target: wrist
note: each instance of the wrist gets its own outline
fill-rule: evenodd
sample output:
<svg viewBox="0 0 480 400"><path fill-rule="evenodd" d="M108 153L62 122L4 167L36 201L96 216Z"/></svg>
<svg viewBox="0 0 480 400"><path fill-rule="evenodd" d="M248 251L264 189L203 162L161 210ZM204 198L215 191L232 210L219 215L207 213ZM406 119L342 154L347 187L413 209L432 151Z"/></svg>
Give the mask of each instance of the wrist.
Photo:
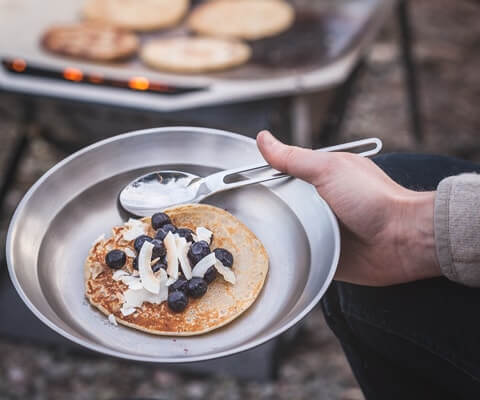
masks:
<svg viewBox="0 0 480 400"><path fill-rule="evenodd" d="M440 276L441 272L438 261L436 252L434 232L434 214L435 192L416 192L410 191L409 195L400 200L399 213L397 223L398 224L397 253L399 259L407 280L411 281Z"/></svg>

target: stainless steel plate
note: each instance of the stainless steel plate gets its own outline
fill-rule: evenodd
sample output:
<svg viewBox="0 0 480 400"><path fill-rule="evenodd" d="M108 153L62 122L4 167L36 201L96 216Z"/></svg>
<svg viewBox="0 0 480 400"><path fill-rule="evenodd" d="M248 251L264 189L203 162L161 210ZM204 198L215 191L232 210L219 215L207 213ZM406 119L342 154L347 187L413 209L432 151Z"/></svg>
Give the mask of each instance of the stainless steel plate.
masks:
<svg viewBox="0 0 480 400"><path fill-rule="evenodd" d="M11 278L20 296L36 316L55 331L81 345L106 354L136 360L155 362L188 362L210 359L240 352L261 344L278 335L302 319L317 303L331 282L339 258L340 244L338 225L332 211L309 184L293 179L224 193L210 198L206 202L227 209L245 223L265 245L270 259L270 268L264 289L255 303L244 315L225 327L205 335L187 338L159 337L141 333L125 327L111 325L103 315L91 307L84 297L83 264L92 242L102 233L110 234L111 227L122 223L126 217L117 204L117 196L122 187L136 176L158 169L179 169L202 176L217 170L257 163L263 161L253 140L236 134L201 128L177 127L146 130L118 136L87 147L64 160L45 174L29 191L18 206L10 225L7 240L7 260Z"/></svg>

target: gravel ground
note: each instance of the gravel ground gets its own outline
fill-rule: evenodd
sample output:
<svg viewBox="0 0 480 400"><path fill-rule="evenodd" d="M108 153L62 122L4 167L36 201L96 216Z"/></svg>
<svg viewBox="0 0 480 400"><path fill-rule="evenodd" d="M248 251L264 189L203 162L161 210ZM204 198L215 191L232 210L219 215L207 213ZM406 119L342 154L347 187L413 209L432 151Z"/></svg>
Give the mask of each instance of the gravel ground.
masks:
<svg viewBox="0 0 480 400"><path fill-rule="evenodd" d="M415 145L410 133L406 109L399 50L397 46L395 22L391 21L371 51L367 69L357 87L356 94L340 139L345 140L369 136L382 137L388 151L416 151L457 155L480 161L480 142L477 134L480 130L480 114L476 109L480 103L480 50L478 38L480 34L480 6L477 1L415 0L412 9L413 23L418 37L415 52L420 75L425 136L425 143L421 146ZM309 399L313 398L324 399L359 400L363 398L357 386L339 345L326 326L321 311L317 308L307 318L304 331L281 359L279 378L271 383L242 382L231 377L220 375L208 378L171 373L168 369L76 354L35 345L20 344L8 339L0 339L0 399L111 399L128 396L146 397L162 399ZM26 189L48 168L65 156L39 139L35 139L15 186L8 196L7 205L3 211L0 241L4 240L5 228L12 211ZM17 101L8 95L0 95L0 129L2 140L0 148L0 166L5 161L17 128Z"/></svg>

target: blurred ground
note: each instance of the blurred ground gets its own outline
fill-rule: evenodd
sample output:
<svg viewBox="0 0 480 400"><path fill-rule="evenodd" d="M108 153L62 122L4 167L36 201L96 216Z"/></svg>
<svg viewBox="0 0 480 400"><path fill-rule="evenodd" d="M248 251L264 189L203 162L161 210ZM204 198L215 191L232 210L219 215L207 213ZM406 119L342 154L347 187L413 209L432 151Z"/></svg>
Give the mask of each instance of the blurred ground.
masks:
<svg viewBox="0 0 480 400"><path fill-rule="evenodd" d="M480 161L480 114L477 109L480 103L480 23L480 4L474 0L416 0L412 5L413 24L417 34L416 55L420 76L426 139L423 147L416 147L410 135L403 88L403 78L396 38L396 22L392 19L371 51L367 70L361 80L340 139L345 140L369 136L381 136L388 151L417 151L457 155ZM18 344L11 340L0 339L0 399L110 399L116 396L140 396L164 399L318 399L361 400L362 396L354 380L339 345L326 327L320 310L316 308L307 319L304 332L281 360L279 380L266 384L244 383L222 375L209 379L174 374L165 369L149 365L136 365L109 359L98 359L30 345ZM4 229L14 207L26 189L47 169L65 156L40 140L36 140L3 212L2 225ZM17 102L9 96L0 95L0 166L5 160L16 131ZM3 229L0 240L3 244L5 233Z"/></svg>

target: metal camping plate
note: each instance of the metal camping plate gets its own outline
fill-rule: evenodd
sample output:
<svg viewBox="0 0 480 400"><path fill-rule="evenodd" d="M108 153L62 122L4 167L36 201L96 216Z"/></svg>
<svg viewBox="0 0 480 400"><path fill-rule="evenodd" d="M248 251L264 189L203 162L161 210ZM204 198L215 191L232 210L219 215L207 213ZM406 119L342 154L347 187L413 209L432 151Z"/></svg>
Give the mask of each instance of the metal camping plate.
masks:
<svg viewBox="0 0 480 400"><path fill-rule="evenodd" d="M263 160L253 140L233 133L201 128L176 127L145 130L122 135L94 144L65 159L40 178L24 197L12 218L7 239L7 260L11 278L22 299L37 317L58 333L79 344L96 351L129 359L154 362L189 362L216 358L246 350L270 340L298 322L314 307L326 290L334 275L340 252L339 229L334 215L312 186L299 180L292 179L226 192L208 199L204 202L224 208L244 222L262 241L269 255L270 267L265 285L259 297L250 309L227 326L204 335L191 337L160 337L147 334L125 327L111 325L105 316L90 306L84 295L83 265L89 249L98 236L104 233L109 235L113 226L121 224L127 217L116 202L119 191L134 178L153 170L168 169L182 170L202 176L218 170L258 163Z"/></svg>

